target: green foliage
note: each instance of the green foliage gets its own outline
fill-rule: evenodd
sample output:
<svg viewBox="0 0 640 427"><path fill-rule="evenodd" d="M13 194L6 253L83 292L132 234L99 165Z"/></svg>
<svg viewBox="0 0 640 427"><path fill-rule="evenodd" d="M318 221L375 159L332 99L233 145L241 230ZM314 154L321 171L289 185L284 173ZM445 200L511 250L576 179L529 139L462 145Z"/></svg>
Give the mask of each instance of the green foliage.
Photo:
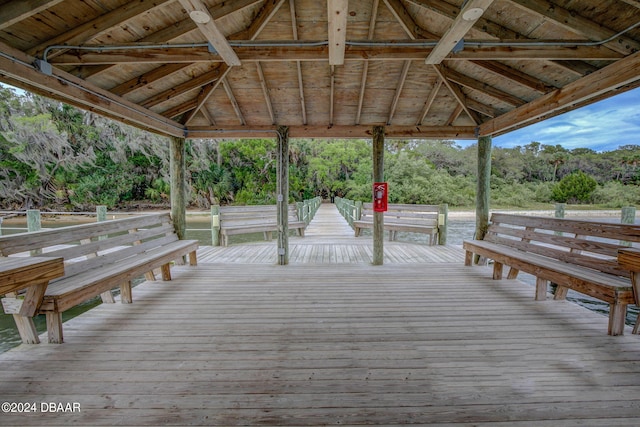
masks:
<svg viewBox="0 0 640 427"><path fill-rule="evenodd" d="M591 201L592 195L597 186L596 180L592 177L581 171L576 171L571 174L566 176L552 188L552 197L554 201L565 203L586 203Z"/></svg>
<svg viewBox="0 0 640 427"><path fill-rule="evenodd" d="M593 202L608 208L620 208L626 206L632 206L640 204L640 187L633 185L625 185L617 181L610 181L599 187L593 192Z"/></svg>

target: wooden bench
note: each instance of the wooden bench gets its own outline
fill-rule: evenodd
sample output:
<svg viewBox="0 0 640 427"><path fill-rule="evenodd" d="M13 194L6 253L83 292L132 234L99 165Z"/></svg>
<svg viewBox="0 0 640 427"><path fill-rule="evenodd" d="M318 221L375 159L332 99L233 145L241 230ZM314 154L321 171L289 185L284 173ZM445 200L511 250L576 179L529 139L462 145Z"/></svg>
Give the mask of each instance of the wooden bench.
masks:
<svg viewBox="0 0 640 427"><path fill-rule="evenodd" d="M493 213L485 240L468 240L463 242L463 247L466 252L465 265L471 266L474 254L494 260L493 279L502 279L503 265L510 266L507 279L515 279L520 271L534 275L536 279L535 300L546 300L548 282L557 284L554 300L565 299L568 288L610 304L608 334L613 335L623 335L627 305L637 303L634 297L629 271L618 264L618 250L629 246L625 242L640 242L640 226L623 224Z"/></svg>
<svg viewBox="0 0 640 427"><path fill-rule="evenodd" d="M234 235L256 233L263 233L266 241L272 240L272 233L278 231L277 216L277 205L253 205L251 206L221 206L219 209L219 240L223 246L228 246L229 240L229 236ZM299 236L304 236L304 231L306 227L306 223L298 219L297 207L294 205L288 205L288 228L296 230Z"/></svg>
<svg viewBox="0 0 640 427"><path fill-rule="evenodd" d="M184 256L189 255L189 264L197 265L196 252L199 243L194 240L178 240L169 214L155 214L122 219L5 236L0 237L0 257L28 255L42 257L60 257L64 259L64 277L50 281L36 312L46 314L48 337L50 343L63 343L62 312L98 295L102 296L103 302L113 302L112 289L120 286L122 303L132 303L131 280L144 275L150 280L155 280L154 269L160 268L163 280L171 280L170 263L176 260L182 261ZM20 315L21 295L10 295L1 301L6 313ZM22 335L23 342L37 342L37 337Z"/></svg>
<svg viewBox="0 0 640 427"><path fill-rule="evenodd" d="M439 220L442 206L436 205L406 204L389 204L388 209L384 214L384 229L389 232L389 241L395 241L398 231L427 234L429 238L430 245L434 245L437 241L439 229ZM362 229L372 229L374 212L372 203L364 203L361 212L360 219L353 221L355 237L360 236Z"/></svg>

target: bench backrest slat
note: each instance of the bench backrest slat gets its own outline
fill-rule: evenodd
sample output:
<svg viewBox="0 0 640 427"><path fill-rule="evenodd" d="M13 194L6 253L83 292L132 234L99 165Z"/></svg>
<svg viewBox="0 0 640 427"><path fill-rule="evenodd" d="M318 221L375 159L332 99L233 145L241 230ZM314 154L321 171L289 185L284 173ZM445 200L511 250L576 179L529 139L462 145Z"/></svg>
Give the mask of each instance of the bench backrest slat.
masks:
<svg viewBox="0 0 640 427"><path fill-rule="evenodd" d="M18 253L59 245L76 244L84 239L96 239L102 236L123 231L149 227L160 224L171 223L170 214L162 214L144 215L131 218L118 219L95 223L85 224L27 233L22 233L0 237L0 256L7 256Z"/></svg>
<svg viewBox="0 0 640 427"><path fill-rule="evenodd" d="M621 224L570 219L536 217L498 213L494 213L485 240L508 246L520 250L554 258L573 264L620 276L629 277L629 272L619 267L617 260L617 249L628 247L623 245L620 241L640 242L640 225Z"/></svg>

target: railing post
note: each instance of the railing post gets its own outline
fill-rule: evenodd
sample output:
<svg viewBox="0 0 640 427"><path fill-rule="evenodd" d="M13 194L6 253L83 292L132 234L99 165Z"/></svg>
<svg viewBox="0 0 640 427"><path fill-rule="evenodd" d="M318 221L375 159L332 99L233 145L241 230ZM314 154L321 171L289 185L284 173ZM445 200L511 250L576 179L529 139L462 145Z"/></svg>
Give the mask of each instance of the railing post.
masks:
<svg viewBox="0 0 640 427"><path fill-rule="evenodd" d="M96 206L97 223L98 222L102 222L107 220L107 207L103 205L98 205L100 206Z"/></svg>
<svg viewBox="0 0 640 427"><path fill-rule="evenodd" d="M442 204L439 206L438 223L438 245L446 245L447 237L448 215L448 204Z"/></svg>
<svg viewBox="0 0 640 427"><path fill-rule="evenodd" d="M220 246L219 238L220 224L220 207L217 205L211 205L211 226L212 246Z"/></svg>
<svg viewBox="0 0 640 427"><path fill-rule="evenodd" d="M564 203L556 203L555 206L555 218L564 218L565 216L565 210L566 204Z"/></svg>
<svg viewBox="0 0 640 427"><path fill-rule="evenodd" d="M621 216L621 223L626 224L635 224L636 208L633 206L628 206L626 207L622 207ZM620 241L621 245L628 246L632 246L631 242L625 241Z"/></svg>
<svg viewBox="0 0 640 427"><path fill-rule="evenodd" d="M305 222L304 206L304 202L296 202L296 207L298 220Z"/></svg>
<svg viewBox="0 0 640 427"><path fill-rule="evenodd" d="M39 210L27 210L27 222L28 232L33 232L41 230L41 216ZM42 249L38 249L30 251L31 256L38 255L42 253Z"/></svg>
<svg viewBox="0 0 640 427"><path fill-rule="evenodd" d="M355 204L355 220L360 220L362 214L362 210L363 202L361 201L356 201Z"/></svg>

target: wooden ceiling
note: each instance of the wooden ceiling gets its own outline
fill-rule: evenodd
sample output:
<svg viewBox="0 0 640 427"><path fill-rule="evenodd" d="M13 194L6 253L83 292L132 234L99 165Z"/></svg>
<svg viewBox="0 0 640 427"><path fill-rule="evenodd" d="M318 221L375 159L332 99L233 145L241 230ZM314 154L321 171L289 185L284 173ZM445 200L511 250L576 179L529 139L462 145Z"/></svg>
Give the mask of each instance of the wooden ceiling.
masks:
<svg viewBox="0 0 640 427"><path fill-rule="evenodd" d="M619 93L640 85L640 0L215 0L10 0L0 2L0 81L72 104L160 134L193 137L254 137L283 125L289 126L291 137L368 137L373 125L386 125L388 137L415 138L473 138L479 135L498 135Z"/></svg>

